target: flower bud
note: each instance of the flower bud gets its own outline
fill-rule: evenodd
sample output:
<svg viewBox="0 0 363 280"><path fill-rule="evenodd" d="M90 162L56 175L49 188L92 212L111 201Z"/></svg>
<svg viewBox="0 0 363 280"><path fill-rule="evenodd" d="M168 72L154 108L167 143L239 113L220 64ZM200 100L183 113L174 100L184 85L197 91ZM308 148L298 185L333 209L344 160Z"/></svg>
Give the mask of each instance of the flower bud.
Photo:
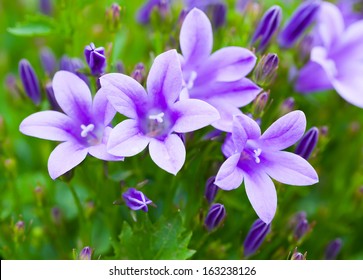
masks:
<svg viewBox="0 0 363 280"><path fill-rule="evenodd" d="M92 249L88 246L83 248L79 255L79 260L91 260L92 253Z"/></svg>
<svg viewBox="0 0 363 280"><path fill-rule="evenodd" d="M297 251L297 248L295 248L293 254L291 256L290 260L306 260L306 258L307 252L304 253L306 254L303 254Z"/></svg>
<svg viewBox="0 0 363 280"><path fill-rule="evenodd" d="M263 91L262 93L258 95L256 99L255 99L253 103L254 105L254 116L257 117L261 117L268 102L269 98L269 92Z"/></svg>
<svg viewBox="0 0 363 280"><path fill-rule="evenodd" d="M280 46L286 48L291 48L299 38L315 19L320 7L320 0L309 0L302 3L293 14L286 24L283 29L279 35L278 40Z"/></svg>
<svg viewBox="0 0 363 280"><path fill-rule="evenodd" d="M306 233L309 229L309 224L307 219L305 218L300 218L297 222L295 226L294 233L294 237L296 240L300 240Z"/></svg>
<svg viewBox="0 0 363 280"><path fill-rule="evenodd" d="M62 111L62 110L58 104L55 97L53 87L51 82L50 82L46 84L45 89L47 98L52 109L58 111Z"/></svg>
<svg viewBox="0 0 363 280"><path fill-rule="evenodd" d="M40 51L40 59L44 70L49 77L53 76L56 70L56 63L57 65L56 59L53 53L50 49L45 47Z"/></svg>
<svg viewBox="0 0 363 280"><path fill-rule="evenodd" d="M277 75L277 71L279 63L278 55L271 53L268 54L263 56L257 65L255 71L254 70L254 75L256 83L262 86L267 86L271 85L274 81Z"/></svg>
<svg viewBox="0 0 363 280"><path fill-rule="evenodd" d="M305 159L308 160L313 151L317 144L318 140L319 133L319 129L316 127L312 127L312 128L308 130L297 145L295 152L295 153L299 155Z"/></svg>
<svg viewBox="0 0 363 280"><path fill-rule="evenodd" d="M22 59L19 63L19 74L25 91L29 98L32 100L35 105L39 105L41 101L41 93L39 81L37 76L33 68L27 59Z"/></svg>
<svg viewBox="0 0 363 280"><path fill-rule="evenodd" d="M135 67L131 75L132 79L133 78L140 83L142 83L144 81L145 77L145 68L143 63L138 63Z"/></svg>
<svg viewBox="0 0 363 280"><path fill-rule="evenodd" d="M272 37L279 27L281 20L282 16L282 12L281 8L277 5L275 5L266 11L258 25L251 42L253 44L259 41L257 48L257 51L262 51L266 48L270 41Z"/></svg>
<svg viewBox="0 0 363 280"><path fill-rule="evenodd" d="M52 1L50 0L39 0L39 9L41 12L42 13L46 15L51 15L53 12L53 8Z"/></svg>
<svg viewBox="0 0 363 280"><path fill-rule="evenodd" d="M281 103L280 111L282 115L284 115L292 111L293 109L294 111L295 103L295 99L292 97L290 97L283 101L282 105Z"/></svg>
<svg viewBox="0 0 363 280"><path fill-rule="evenodd" d="M168 13L170 8L170 0L147 0L147 2L138 10L137 17L137 21L142 24L148 24L150 21L151 15L155 7L158 11L160 13L162 17L165 17L166 13Z"/></svg>
<svg viewBox="0 0 363 280"><path fill-rule="evenodd" d="M148 198L140 191L139 191L134 188L129 188L126 192L122 194L122 196L127 206L132 210L136 210L134 211L141 210L145 212L148 212L148 207L147 205L152 203L152 201Z"/></svg>
<svg viewBox="0 0 363 280"><path fill-rule="evenodd" d="M117 3L113 3L106 11L106 22L112 32L118 29L120 24L120 16L121 8Z"/></svg>
<svg viewBox="0 0 363 280"><path fill-rule="evenodd" d="M210 231L211 231L220 225L223 220L224 220L226 215L226 211L224 205L217 203L211 206L208 212L204 223L209 232Z"/></svg>
<svg viewBox="0 0 363 280"><path fill-rule="evenodd" d="M6 75L5 80L5 87L12 95L12 97L17 98L19 98L20 92L19 88L17 84L16 76L10 73Z"/></svg>
<svg viewBox="0 0 363 280"><path fill-rule="evenodd" d="M329 243L326 248L325 253L325 259L328 260L332 260L336 259L336 258L340 251L342 247L342 240L339 238L337 238Z"/></svg>
<svg viewBox="0 0 363 280"><path fill-rule="evenodd" d="M121 61L117 61L119 62L116 62L115 67L116 72L123 74L125 73L125 68L122 62Z"/></svg>
<svg viewBox="0 0 363 280"><path fill-rule="evenodd" d="M261 245L265 239L265 238L270 231L272 225L264 223L262 220L258 219L253 223L244 241L244 255L247 257L255 253L257 250Z"/></svg>
<svg viewBox="0 0 363 280"><path fill-rule="evenodd" d="M92 75L98 75L103 74L106 66L106 62L105 51L103 47L99 47L97 49L94 44L90 42L90 45L86 46L84 50L84 54L88 65L89 65Z"/></svg>
<svg viewBox="0 0 363 280"><path fill-rule="evenodd" d="M227 8L225 4L223 3L217 3L213 5L211 5L212 15L212 23L216 30L217 29L221 27L225 24L226 20Z"/></svg>
<svg viewBox="0 0 363 280"><path fill-rule="evenodd" d="M61 208L55 207L54 206L51 210L51 215L52 221L53 221L55 225L60 225L62 222L62 213L60 209Z"/></svg>
<svg viewBox="0 0 363 280"><path fill-rule="evenodd" d="M211 176L207 181L205 187L205 198L207 199L208 203L212 203L215 198L219 188L218 187L218 186L214 184L215 180L215 176Z"/></svg>

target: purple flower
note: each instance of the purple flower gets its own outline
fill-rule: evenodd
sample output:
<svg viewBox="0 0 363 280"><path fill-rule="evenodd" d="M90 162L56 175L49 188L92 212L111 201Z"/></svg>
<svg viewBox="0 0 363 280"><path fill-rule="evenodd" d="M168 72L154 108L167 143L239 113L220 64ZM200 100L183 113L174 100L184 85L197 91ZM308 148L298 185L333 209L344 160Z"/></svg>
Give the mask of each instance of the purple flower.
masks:
<svg viewBox="0 0 363 280"><path fill-rule="evenodd" d="M128 207L133 210L138 211L136 210L141 210L145 212L148 212L148 207L147 205L152 203L152 201L145 196L142 192L137 190L134 188L129 188L126 192L122 194L122 196Z"/></svg>
<svg viewBox="0 0 363 280"><path fill-rule="evenodd" d="M22 59L19 63L19 75L25 91L28 96L33 102L35 105L39 105L41 101L41 93L39 81L37 76L33 68L27 59Z"/></svg>
<svg viewBox="0 0 363 280"><path fill-rule="evenodd" d="M293 253L292 254L290 259L293 260L306 260L306 258L307 252L304 253L306 254L303 254L297 251L297 248L295 248Z"/></svg>
<svg viewBox="0 0 363 280"><path fill-rule="evenodd" d="M211 206L209 210L204 223L208 231L212 231L214 229L219 226L224 219L226 215L226 211L224 205L217 203Z"/></svg>
<svg viewBox="0 0 363 280"><path fill-rule="evenodd" d="M342 247L342 240L339 238L332 240L327 246L325 252L325 259L328 260L332 260L336 259L336 258L340 251Z"/></svg>
<svg viewBox="0 0 363 280"><path fill-rule="evenodd" d="M266 223L259 219L257 219L253 224L250 229L244 241L244 255L247 257L255 253L257 250L261 245L265 239L266 235L270 232L272 226L268 223Z"/></svg>
<svg viewBox="0 0 363 280"><path fill-rule="evenodd" d="M92 253L92 249L88 246L83 248L79 255L79 259L82 260L91 260Z"/></svg>
<svg viewBox="0 0 363 280"><path fill-rule="evenodd" d="M362 1L360 0L339 0L337 4L337 6L340 10L345 22L346 26L348 26L353 23L363 18L363 9L357 10L356 7L358 5L362 6Z"/></svg>
<svg viewBox="0 0 363 280"><path fill-rule="evenodd" d="M80 72L81 71L79 70L84 68L84 65L82 61L78 58L70 58L66 55L63 55L60 60L60 65L59 69L71 72L75 74L80 78L88 85L89 85L89 81L86 75Z"/></svg>
<svg viewBox="0 0 363 280"><path fill-rule="evenodd" d="M145 4L140 8L137 14L137 21L142 24L146 24L150 22L150 18L154 8L157 8L164 13L169 10L170 0L147 0Z"/></svg>
<svg viewBox="0 0 363 280"><path fill-rule="evenodd" d="M271 38L277 30L280 24L282 16L282 12L281 8L277 5L275 5L266 11L258 25L251 42L253 44L258 40L260 39L260 41L257 48L257 51L263 51L267 46L271 39Z"/></svg>
<svg viewBox="0 0 363 280"><path fill-rule="evenodd" d="M94 44L95 43L90 43L90 45L86 46L84 50L84 54L87 62L91 70L92 75L98 75L103 74L106 66L106 62L105 51L103 47L100 47L96 48Z"/></svg>
<svg viewBox="0 0 363 280"><path fill-rule="evenodd" d="M122 74L106 74L100 78L102 89L107 95L109 100L116 110L130 119L124 121L117 125L111 132L107 148L111 154L128 157L138 154L149 145L149 150L152 160L161 168L172 174L176 174L184 164L186 151L182 139L174 133L184 133L194 131L210 124L220 118L217 110L203 101L191 99L177 101L182 88L182 74L178 57L176 50L171 50L160 55L156 58L147 78L147 93L141 85L132 78Z"/></svg>
<svg viewBox="0 0 363 280"><path fill-rule="evenodd" d="M320 0L309 0L302 3L293 14L286 24L283 29L279 35L278 40L280 46L286 48L292 47L299 38L315 19L320 7Z"/></svg>
<svg viewBox="0 0 363 280"><path fill-rule="evenodd" d="M318 182L318 175L311 165L304 159L293 153L280 151L296 143L302 136L304 132L306 124L306 119L303 111L294 111L277 120L261 135L260 128L256 122L250 118L244 115L235 116L233 126L232 133L226 140L222 148L222 150L227 159L222 165L217 174L215 184L225 190L231 190L239 187L244 180L247 195L253 207L260 219L266 223L271 222L275 214L277 203L277 197L275 188L273 183L269 176L278 181L285 184L296 185L310 185Z"/></svg>
<svg viewBox="0 0 363 280"><path fill-rule="evenodd" d="M207 198L208 203L212 203L215 198L218 191L218 185L217 187L214 183L215 179L215 176L211 176L207 181L205 187L205 195L204 193L206 200Z"/></svg>
<svg viewBox="0 0 363 280"><path fill-rule="evenodd" d="M335 5L324 1L321 5L320 12L318 16L318 24L315 31L319 38L320 44L318 44L312 49L309 62L300 70L295 87L297 91L304 93L308 93L325 90L335 89L340 96L350 103L359 107L363 107L363 101L361 89L363 88L363 81L362 77L363 69L363 20L358 21L345 28L343 19L341 13Z"/></svg>
<svg viewBox="0 0 363 280"><path fill-rule="evenodd" d="M295 153L299 155L305 159L308 160L310 156L317 144L318 140L319 133L319 129L317 127L313 127L307 131L298 144L296 148Z"/></svg>
<svg viewBox="0 0 363 280"><path fill-rule="evenodd" d="M238 108L244 106L253 100L261 90L258 86L245 77L253 68L256 62L256 58L253 53L246 49L239 47L229 47L223 48L211 54L213 43L213 36L211 24L206 15L200 10L195 8L188 13L181 28L180 37L180 45L182 53L180 57L183 72L184 82L184 88L180 99L193 98L203 100L215 107L219 112L221 116L220 120L211 124L215 127L221 130L228 131L232 130L232 115L242 114Z"/></svg>
<svg viewBox="0 0 363 280"><path fill-rule="evenodd" d="M256 83L263 86L267 86L271 85L274 81L277 75L277 71L279 63L279 59L277 55L278 54L271 53L267 53L269 54L263 56L257 65L255 70L254 73Z"/></svg>
<svg viewBox="0 0 363 280"><path fill-rule="evenodd" d="M43 49L42 47L40 54L40 58L43 68L48 76L50 77L55 73L57 66L57 62L55 57L51 49L44 47Z"/></svg>
<svg viewBox="0 0 363 280"><path fill-rule="evenodd" d="M60 71L55 74L52 82L55 99L64 112L62 113L55 111L44 111L35 113L24 119L20 125L20 131L24 134L38 138L63 142L54 149L49 158L48 163L48 170L52 179L59 177L79 164L84 160L88 153L97 158L110 161L122 159L111 155L106 152L106 144L111 128L109 125L115 114L114 110L109 104L105 95L98 92L95 96L93 102L91 93L88 87L82 80L72 73L65 71Z"/></svg>
<svg viewBox="0 0 363 280"><path fill-rule="evenodd" d="M309 225L305 212L301 212L296 215L295 220L294 236L296 240L300 240L308 231L310 229Z"/></svg>

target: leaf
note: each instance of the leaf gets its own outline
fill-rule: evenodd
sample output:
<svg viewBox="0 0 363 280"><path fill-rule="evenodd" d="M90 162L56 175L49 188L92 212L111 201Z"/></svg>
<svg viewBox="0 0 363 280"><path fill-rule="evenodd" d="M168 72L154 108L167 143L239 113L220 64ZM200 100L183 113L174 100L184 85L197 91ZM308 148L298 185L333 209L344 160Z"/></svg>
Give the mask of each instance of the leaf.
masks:
<svg viewBox="0 0 363 280"><path fill-rule="evenodd" d="M28 37L43 36L49 35L54 31L55 31L54 23L53 19L50 18L45 16L38 15L36 16L32 16L27 18L24 22L20 23L19 23L14 27L8 28L7 31L12 34L18 36Z"/></svg>
<svg viewBox="0 0 363 280"><path fill-rule="evenodd" d="M182 260L190 258L196 251L187 248L192 235L191 232L184 234L185 231L182 225L181 217L178 215L168 220L163 217L153 225L148 218L141 219L133 225L133 229L126 221L123 225L122 231L119 237L120 242L113 245L115 246L116 258L121 259L145 260L158 259L169 259L173 260L178 259Z"/></svg>

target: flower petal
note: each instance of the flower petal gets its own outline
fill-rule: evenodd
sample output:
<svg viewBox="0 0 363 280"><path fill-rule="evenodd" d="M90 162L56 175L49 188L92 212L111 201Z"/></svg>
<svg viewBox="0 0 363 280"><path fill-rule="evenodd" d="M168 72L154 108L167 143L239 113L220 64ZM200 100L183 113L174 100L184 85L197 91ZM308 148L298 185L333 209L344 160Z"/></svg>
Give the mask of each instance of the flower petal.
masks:
<svg viewBox="0 0 363 280"><path fill-rule="evenodd" d="M212 51L213 43L213 36L212 27L208 17L200 10L194 7L187 15L182 25L180 32L180 46L183 55L185 59L186 63L196 65L200 62L204 62L208 57Z"/></svg>
<svg viewBox="0 0 363 280"><path fill-rule="evenodd" d="M295 90L302 93L308 93L327 90L333 88L332 83L322 67L315 62L311 61L305 65L299 72L298 77L295 83Z"/></svg>
<svg viewBox="0 0 363 280"><path fill-rule="evenodd" d="M142 134L138 126L137 121L129 119L118 124L110 133L107 145L107 151L111 154L117 156L124 157L128 157L133 156L139 153L144 150L150 141L150 138Z"/></svg>
<svg viewBox="0 0 363 280"><path fill-rule="evenodd" d="M341 60L363 60L363 51L362 53L363 45L363 20L354 23L347 28L342 36L336 49L333 55L337 57Z"/></svg>
<svg viewBox="0 0 363 280"><path fill-rule="evenodd" d="M90 90L85 82L76 75L70 72L64 71L58 71L54 76L52 84L56 100L59 105L66 114L73 119L78 120L82 123L87 123L90 119L92 107L92 98Z"/></svg>
<svg viewBox="0 0 363 280"><path fill-rule="evenodd" d="M193 131L209 125L220 118L218 111L213 107L207 103L203 101L194 99L187 99L176 102L173 106L172 109L177 113L178 117L173 127L173 131L180 133L185 133Z"/></svg>
<svg viewBox="0 0 363 280"><path fill-rule="evenodd" d="M106 126L110 124L116 113L116 111L109 101L107 97L107 95L104 90L100 89L96 94L94 98L93 103L92 109L93 115L96 119L98 121L102 122L102 124Z"/></svg>
<svg viewBox="0 0 363 280"><path fill-rule="evenodd" d="M260 137L261 135L261 131L259 125L253 119L246 115L242 114L243 115L234 116L234 121L239 123L239 125L234 127L236 128L243 129L244 131L244 133L247 137L247 139L256 139Z"/></svg>
<svg viewBox="0 0 363 280"><path fill-rule="evenodd" d="M293 153L281 151L276 152L268 152L264 153L263 170L268 174L274 179L282 183L286 184L299 186L310 185L314 184L318 182L318 176L316 172L312 166L306 160L299 156Z"/></svg>
<svg viewBox="0 0 363 280"><path fill-rule="evenodd" d="M67 172L82 162L86 157L88 152L88 148L74 142L69 141L60 144L53 150L49 157L48 162L48 169L50 176L53 180Z"/></svg>
<svg viewBox="0 0 363 280"><path fill-rule="evenodd" d="M284 149L294 144L303 136L306 126L306 120L305 115L302 111L296 110L285 115L273 123L263 134L260 139L260 143L268 150L275 150L275 151Z"/></svg>
<svg viewBox="0 0 363 280"><path fill-rule="evenodd" d="M160 105L160 103L163 108L166 104L173 104L179 96L182 89L182 85L183 79L180 62L178 55L176 50L171 50L161 54L155 58L154 62L150 70L147 80L147 90L149 95L155 104Z"/></svg>
<svg viewBox="0 0 363 280"><path fill-rule="evenodd" d="M240 152L229 157L221 166L216 176L216 178L214 184L215 184L220 188L224 190L230 190L238 188L242 183L243 181L243 172L237 165L240 158Z"/></svg>
<svg viewBox="0 0 363 280"><path fill-rule="evenodd" d="M147 95L143 87L136 81L130 77L123 74L115 73L110 73L112 74L107 74L100 77L101 88L100 91L104 92L112 105L118 112L130 118L136 118L139 111L144 107L144 103L147 99Z"/></svg>
<svg viewBox="0 0 363 280"><path fill-rule="evenodd" d="M151 158L159 167L172 174L176 175L182 167L185 161L186 153L185 147L183 142L180 137L175 134L170 134L172 135L167 136L163 141L155 139L151 139L149 147L149 150Z"/></svg>
<svg viewBox="0 0 363 280"><path fill-rule="evenodd" d="M275 214L277 206L277 196L275 187L272 181L266 173L260 172L253 172L251 169L250 172L245 172L245 187L248 198L257 215L258 215L261 220L268 224L271 222Z"/></svg>
<svg viewBox="0 0 363 280"><path fill-rule="evenodd" d="M65 141L73 139L71 132L73 125L73 120L65 114L59 112L53 111L41 111L33 114L24 119L20 125L19 130L24 134L38 138L56 141Z"/></svg>
<svg viewBox="0 0 363 280"><path fill-rule="evenodd" d="M220 117L220 119L212 123L211 125L216 128L223 131L230 132L232 131L233 117L235 115L241 115L242 113L238 108L234 106L229 103L223 102L219 102L212 100L210 100L206 101L216 109L218 110Z"/></svg>
<svg viewBox="0 0 363 280"><path fill-rule="evenodd" d="M231 133L227 133L226 137L223 143L221 149L223 154L227 159L236 153L236 149L232 138L232 134Z"/></svg>

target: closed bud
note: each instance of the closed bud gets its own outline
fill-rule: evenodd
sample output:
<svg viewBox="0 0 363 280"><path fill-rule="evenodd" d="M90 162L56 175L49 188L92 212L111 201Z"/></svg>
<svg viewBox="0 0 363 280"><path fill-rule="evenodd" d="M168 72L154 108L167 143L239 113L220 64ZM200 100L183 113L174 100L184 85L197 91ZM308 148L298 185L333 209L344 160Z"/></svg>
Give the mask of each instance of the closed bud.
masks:
<svg viewBox="0 0 363 280"><path fill-rule="evenodd" d="M255 71L254 70L254 75L256 83L262 86L267 86L271 85L274 81L277 75L277 71L279 64L279 60L277 55L272 53L263 56L257 65Z"/></svg>
<svg viewBox="0 0 363 280"><path fill-rule="evenodd" d="M154 10L154 9L163 17L165 17L168 12L169 14L170 8L170 0L147 0L145 4L138 10L137 17L137 21L142 24L148 24L150 21L151 15Z"/></svg>
<svg viewBox="0 0 363 280"><path fill-rule="evenodd" d="M57 65L56 59L53 53L50 49L45 47L46 48L42 48L40 52L40 59L44 70L49 77L53 76L54 72L55 73Z"/></svg>
<svg viewBox="0 0 363 280"><path fill-rule="evenodd" d="M265 108L268 102L269 98L269 92L267 92L263 91L262 93L258 95L256 99L255 99L253 103L254 105L254 116L257 117L261 117L263 114Z"/></svg>
<svg viewBox="0 0 363 280"><path fill-rule="evenodd" d="M308 130L297 145L295 152L295 153L299 155L305 159L308 160L317 144L318 140L319 133L319 129L316 127L312 127L312 128Z"/></svg>
<svg viewBox="0 0 363 280"><path fill-rule="evenodd" d="M134 211L141 210L145 212L148 212L148 204L152 204L152 201L148 198L140 191L139 191L134 188L129 188L126 192L122 194L122 196L127 206L132 210L136 210Z"/></svg>
<svg viewBox="0 0 363 280"><path fill-rule="evenodd" d="M271 229L271 225L266 223L259 219L257 219L253 224L250 229L244 241L244 255L247 257L255 253L261 245L270 231Z"/></svg>
<svg viewBox="0 0 363 280"><path fill-rule="evenodd" d="M91 260L92 254L92 250L91 248L87 246L88 247L84 247L81 251L79 255L79 260Z"/></svg>
<svg viewBox="0 0 363 280"><path fill-rule="evenodd" d="M116 62L115 67L116 72L123 74L125 73L125 69L124 65L121 61L117 61L119 62Z"/></svg>
<svg viewBox="0 0 363 280"><path fill-rule="evenodd" d="M41 101L41 93L40 84L37 76L33 68L27 59L22 59L19 63L19 73L21 81L23 85L24 89L25 92L35 105L39 105Z"/></svg>
<svg viewBox="0 0 363 280"><path fill-rule="evenodd" d="M51 215L52 221L53 221L55 225L60 225L62 222L62 213L60 209L61 208L55 207L54 206L51 210Z"/></svg>
<svg viewBox="0 0 363 280"><path fill-rule="evenodd" d="M336 259L341 249L343 244L342 245L342 240L339 238L337 238L329 243L326 248L325 253L325 259L328 260L332 260Z"/></svg>
<svg viewBox="0 0 363 280"><path fill-rule="evenodd" d="M207 181L205 187L205 198L207 199L208 203L212 203L215 198L219 188L218 187L218 186L214 184L215 180L215 176L211 176Z"/></svg>
<svg viewBox="0 0 363 280"><path fill-rule="evenodd" d="M204 223L209 232L210 231L211 231L219 226L225 218L226 214L226 211L224 205L217 203L211 206L208 212Z"/></svg>
<svg viewBox="0 0 363 280"><path fill-rule="evenodd" d="M293 109L294 111L295 103L295 99L292 97L288 97L290 98L285 99L281 105L280 109L281 115L284 115L292 111Z"/></svg>
<svg viewBox="0 0 363 280"><path fill-rule="evenodd" d="M307 252L304 253L306 254L303 254L297 251L297 248L295 248L293 254L291 256L290 260L306 260L306 258Z"/></svg>
<svg viewBox="0 0 363 280"><path fill-rule="evenodd" d="M286 48L291 48L300 37L305 31L314 21L319 10L320 5L321 1L319 0L309 0L302 3L293 14L286 24L283 29L279 35L278 40L280 46Z"/></svg>
<svg viewBox="0 0 363 280"><path fill-rule="evenodd" d="M132 79L133 78L140 83L142 83L144 81L145 77L145 68L143 63L138 63L135 67L131 75Z"/></svg>
<svg viewBox="0 0 363 280"><path fill-rule="evenodd" d="M41 12L42 13L46 15L52 15L53 11L53 5L52 0L39 0L39 8Z"/></svg>
<svg viewBox="0 0 363 280"><path fill-rule="evenodd" d="M15 225L15 232L18 233L23 233L25 229L25 225L24 221L20 221L22 220L18 221Z"/></svg>
<svg viewBox="0 0 363 280"><path fill-rule="evenodd" d="M294 237L296 240L300 240L307 232L309 229L309 224L307 219L305 218L300 218L297 222L295 226L294 233Z"/></svg>
<svg viewBox="0 0 363 280"><path fill-rule="evenodd" d="M225 4L223 3L217 3L213 5L211 5L212 17L212 22L213 26L217 29L225 25L226 20L227 8Z"/></svg>
<svg viewBox="0 0 363 280"><path fill-rule="evenodd" d="M254 44L258 41L257 50L257 51L261 51L265 50L271 39L277 30L279 28L282 16L282 11L280 7L276 5L275 5L266 11L258 25L256 30L252 38L252 39L251 43Z"/></svg>
<svg viewBox="0 0 363 280"><path fill-rule="evenodd" d="M14 98L18 98L19 96L20 91L18 86L17 83L16 76L12 74L7 74L5 78L5 88L11 93Z"/></svg>
<svg viewBox="0 0 363 280"><path fill-rule="evenodd" d="M98 47L97 49L93 43L91 43L91 44L85 47L84 52L85 57L88 65L89 65L92 75L98 76L97 75L103 74L106 66L106 62L105 51L103 47Z"/></svg>
<svg viewBox="0 0 363 280"><path fill-rule="evenodd" d="M47 98L50 105L52 109L58 111L62 111L62 110L58 104L55 97L53 87L51 82L50 82L46 84L45 89Z"/></svg>
<svg viewBox="0 0 363 280"><path fill-rule="evenodd" d="M39 206L40 205L41 206L43 201L44 195L44 191L42 187L41 186L37 186L34 190L34 194L37 202Z"/></svg>
<svg viewBox="0 0 363 280"><path fill-rule="evenodd" d="M106 22L108 26L111 31L115 31L119 28L120 24L121 12L121 8L117 3L113 3L106 11Z"/></svg>

